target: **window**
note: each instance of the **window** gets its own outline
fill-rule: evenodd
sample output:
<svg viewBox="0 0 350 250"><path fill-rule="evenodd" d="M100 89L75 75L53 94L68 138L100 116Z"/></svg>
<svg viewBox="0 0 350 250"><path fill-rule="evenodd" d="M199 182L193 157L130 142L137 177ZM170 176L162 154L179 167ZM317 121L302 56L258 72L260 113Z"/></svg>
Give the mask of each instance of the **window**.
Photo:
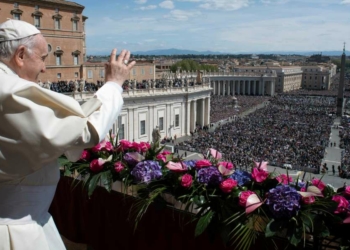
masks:
<svg viewBox="0 0 350 250"><path fill-rule="evenodd" d="M159 120L158 127L159 125L159 130L162 131L164 130L163 119L163 117L160 117Z"/></svg>
<svg viewBox="0 0 350 250"><path fill-rule="evenodd" d="M74 65L78 65L79 63L79 56L78 55L74 55L73 57L74 61Z"/></svg>
<svg viewBox="0 0 350 250"><path fill-rule="evenodd" d="M60 23L60 19L58 18L54 18L55 22L55 29L57 30L61 29Z"/></svg>
<svg viewBox="0 0 350 250"><path fill-rule="evenodd" d="M143 121L140 121L140 135L144 135L146 134L145 130L146 132L146 126L145 128L146 123L145 125L145 120L141 120Z"/></svg>
<svg viewBox="0 0 350 250"><path fill-rule="evenodd" d="M34 8L36 9L34 10L39 10L39 6L37 5L36 4Z"/></svg>
<svg viewBox="0 0 350 250"><path fill-rule="evenodd" d="M100 78L104 78L105 74L105 70L103 69L101 69L100 72Z"/></svg>
<svg viewBox="0 0 350 250"><path fill-rule="evenodd" d="M56 55L56 65L59 66L61 65L61 55Z"/></svg>
<svg viewBox="0 0 350 250"><path fill-rule="evenodd" d="M48 52L51 52L52 51L52 47L49 43L48 45Z"/></svg>
<svg viewBox="0 0 350 250"><path fill-rule="evenodd" d="M124 130L124 124L122 124L122 117L118 117L118 139L120 140L125 139Z"/></svg>
<svg viewBox="0 0 350 250"><path fill-rule="evenodd" d="M59 11L59 9L57 7L55 10L55 13L58 13Z"/></svg>
<svg viewBox="0 0 350 250"><path fill-rule="evenodd" d="M57 73L57 78L60 79L61 77L61 73Z"/></svg>
<svg viewBox="0 0 350 250"><path fill-rule="evenodd" d="M40 16L34 16L34 26L38 28L40 27Z"/></svg>
<svg viewBox="0 0 350 250"><path fill-rule="evenodd" d="M73 31L78 31L78 21L77 20L73 20Z"/></svg>
<svg viewBox="0 0 350 250"><path fill-rule="evenodd" d="M18 13L14 13L13 15L13 19L18 20L20 20L20 16L22 16Z"/></svg>
<svg viewBox="0 0 350 250"><path fill-rule="evenodd" d="M75 78L78 78L79 74L80 73L76 72L74 74Z"/></svg>
<svg viewBox="0 0 350 250"><path fill-rule="evenodd" d="M153 74L153 69L151 67L149 73L152 74Z"/></svg>
<svg viewBox="0 0 350 250"><path fill-rule="evenodd" d="M14 3L14 8L18 8L19 6L17 2Z"/></svg>
<svg viewBox="0 0 350 250"><path fill-rule="evenodd" d="M144 75L145 73L144 69L142 67L141 72L141 74Z"/></svg>
<svg viewBox="0 0 350 250"><path fill-rule="evenodd" d="M176 114L175 117L175 127L179 127L179 114Z"/></svg>
<svg viewBox="0 0 350 250"><path fill-rule="evenodd" d="M88 70L88 78L91 79L93 78L93 71L92 70Z"/></svg>
<svg viewBox="0 0 350 250"><path fill-rule="evenodd" d="M317 80L317 76L315 76L315 80Z"/></svg>
<svg viewBox="0 0 350 250"><path fill-rule="evenodd" d="M136 75L136 69L134 68L132 72L133 72L133 75Z"/></svg>

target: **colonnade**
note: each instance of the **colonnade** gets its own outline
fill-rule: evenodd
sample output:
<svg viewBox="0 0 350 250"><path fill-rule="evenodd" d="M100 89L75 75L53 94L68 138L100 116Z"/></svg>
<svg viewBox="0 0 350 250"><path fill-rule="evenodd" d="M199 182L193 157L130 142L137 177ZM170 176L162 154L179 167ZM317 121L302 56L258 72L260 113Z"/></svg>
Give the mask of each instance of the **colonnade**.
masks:
<svg viewBox="0 0 350 250"><path fill-rule="evenodd" d="M271 96L275 94L275 83L273 79L268 79L270 80L265 79L261 80L211 80L211 86L213 89L213 94L216 95L224 95L222 96L229 95L267 95Z"/></svg>
<svg viewBox="0 0 350 250"><path fill-rule="evenodd" d="M210 97L205 97L207 98L202 98L198 99L188 100L186 106L187 104L186 115L187 119L186 128L186 134L190 134L190 132L192 132L196 129L196 125L202 126L209 125L210 123Z"/></svg>

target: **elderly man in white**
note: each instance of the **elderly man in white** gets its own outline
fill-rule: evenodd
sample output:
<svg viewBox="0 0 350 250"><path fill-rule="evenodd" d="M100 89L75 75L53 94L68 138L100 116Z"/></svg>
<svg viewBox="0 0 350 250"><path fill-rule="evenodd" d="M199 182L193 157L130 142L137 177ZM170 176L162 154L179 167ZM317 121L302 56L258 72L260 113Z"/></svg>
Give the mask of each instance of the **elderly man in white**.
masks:
<svg viewBox="0 0 350 250"><path fill-rule="evenodd" d="M123 50L116 59L117 50L113 48L109 62L106 65L106 84L100 88L93 98L82 106L70 97L62 95L40 87L37 83L39 74L45 72L45 59L48 55L48 47L44 38L34 26L25 22L17 20L9 20L0 24L0 250L27 250L66 249L57 230L52 218L48 212L59 178L59 171L57 159L64 152L71 161L79 159L82 149L92 146L103 140L117 118L123 105L122 92L122 85L135 63L128 64L131 52Z"/></svg>

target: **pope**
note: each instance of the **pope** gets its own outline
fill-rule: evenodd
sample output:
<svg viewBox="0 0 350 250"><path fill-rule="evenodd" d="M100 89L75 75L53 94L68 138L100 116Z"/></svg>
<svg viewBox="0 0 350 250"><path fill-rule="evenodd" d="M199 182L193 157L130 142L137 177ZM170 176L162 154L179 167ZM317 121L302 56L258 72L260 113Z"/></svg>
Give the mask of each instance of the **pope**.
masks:
<svg viewBox="0 0 350 250"><path fill-rule="evenodd" d="M130 51L123 50L117 58L117 50L113 48L109 61L105 66L106 83L95 93L94 97L82 105L70 97L42 88L37 84L39 74L45 72L45 60L48 55L48 46L46 40L38 29L32 25L23 21L15 20L8 20L0 25L0 250L7 250L28 250L65 249L64 245L52 218L48 212L49 207L53 198L59 178L59 169L57 159L63 153L72 161L78 160L84 148L92 147L104 139L120 112L123 104L122 93L122 84L128 77L135 62L128 63L130 56Z"/></svg>

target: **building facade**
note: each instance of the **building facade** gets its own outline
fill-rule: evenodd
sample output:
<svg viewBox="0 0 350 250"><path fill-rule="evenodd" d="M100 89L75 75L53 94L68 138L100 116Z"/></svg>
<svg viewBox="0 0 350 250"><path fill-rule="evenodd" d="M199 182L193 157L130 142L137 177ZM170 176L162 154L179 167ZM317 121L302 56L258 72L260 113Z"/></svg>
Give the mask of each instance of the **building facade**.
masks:
<svg viewBox="0 0 350 250"><path fill-rule="evenodd" d="M0 22L4 22L8 18L26 21L36 26L41 32L48 43L48 48L49 54L46 60L47 73L41 74L42 82L47 80L54 81L76 79L81 79L80 68L86 55L85 32L84 28L87 17L83 16L84 6L73 2L58 0L0 0Z"/></svg>
<svg viewBox="0 0 350 250"><path fill-rule="evenodd" d="M204 126L210 124L210 95L212 90L209 83L189 87L134 89L128 91L124 91L122 95L124 100L124 104L120 115L112 127L113 133L118 134L119 139L125 139L138 142L143 141L148 142L152 141L152 133L155 128L158 127L162 138L179 137L189 135L195 130L196 126ZM74 96L77 101L84 101L92 97L93 93L84 92Z"/></svg>

